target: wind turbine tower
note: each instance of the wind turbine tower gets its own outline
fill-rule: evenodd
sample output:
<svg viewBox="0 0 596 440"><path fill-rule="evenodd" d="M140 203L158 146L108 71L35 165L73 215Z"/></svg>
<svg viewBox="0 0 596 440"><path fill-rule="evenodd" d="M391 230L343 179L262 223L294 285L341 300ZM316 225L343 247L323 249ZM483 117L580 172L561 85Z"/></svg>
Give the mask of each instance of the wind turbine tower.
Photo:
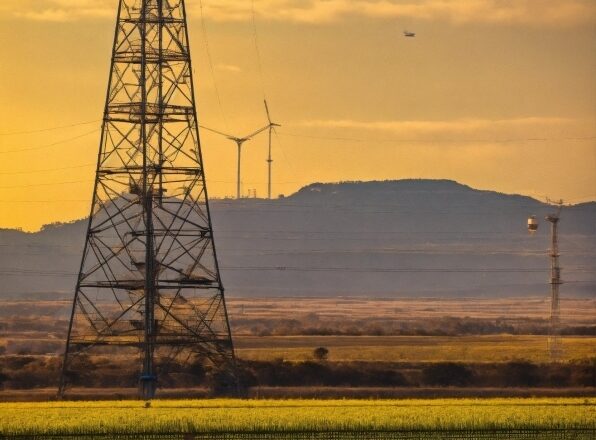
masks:
<svg viewBox="0 0 596 440"><path fill-rule="evenodd" d="M275 127L280 127L281 125L272 122L269 109L268 104L266 100L264 100L265 108L269 124L268 129L269 127L268 152L268 157L267 161L268 165L268 199L272 199L272 165L273 161L272 156L272 135Z"/></svg>
<svg viewBox="0 0 596 440"><path fill-rule="evenodd" d="M237 146L237 179L236 183L237 195L237 199L241 199L241 167L242 151L242 147L244 143L250 140L255 136L263 132L269 128L269 125L268 125L246 136L242 137L238 137L224 133L218 130L217 130L203 126L200 127L206 130L223 136L230 140L234 141Z"/></svg>

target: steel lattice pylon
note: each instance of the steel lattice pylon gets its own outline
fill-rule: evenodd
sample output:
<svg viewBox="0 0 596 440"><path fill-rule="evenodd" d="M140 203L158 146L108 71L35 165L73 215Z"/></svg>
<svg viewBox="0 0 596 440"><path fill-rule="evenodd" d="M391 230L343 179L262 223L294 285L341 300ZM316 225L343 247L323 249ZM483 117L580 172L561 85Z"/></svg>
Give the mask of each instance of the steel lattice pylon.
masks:
<svg viewBox="0 0 596 440"><path fill-rule="evenodd" d="M82 261L77 283L60 384L60 395L79 369L77 359L96 351L136 357L137 361L132 363L138 374L141 394L146 399L154 396L158 377L166 376L168 364L188 362L208 362L233 376L234 354L230 329L214 244L198 130L184 0L120 0L92 206Z"/></svg>
<svg viewBox="0 0 596 440"><path fill-rule="evenodd" d="M561 269L559 261L558 226L560 220L560 216L563 205L562 200L557 203L558 207L556 212L546 216L546 220L551 223L551 246L550 250L551 264L551 275L550 279L551 289L551 305L548 345L551 362L560 360L562 352L560 329L560 285L564 283L561 279Z"/></svg>

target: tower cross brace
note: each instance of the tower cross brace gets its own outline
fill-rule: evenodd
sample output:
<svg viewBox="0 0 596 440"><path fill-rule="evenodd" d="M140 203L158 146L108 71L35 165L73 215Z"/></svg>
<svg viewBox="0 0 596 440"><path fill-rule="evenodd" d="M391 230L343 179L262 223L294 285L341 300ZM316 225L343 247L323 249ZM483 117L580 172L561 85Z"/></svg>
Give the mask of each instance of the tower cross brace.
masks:
<svg viewBox="0 0 596 440"><path fill-rule="evenodd" d="M235 382L234 351L215 245L199 136L185 4L183 0L120 0L114 40L93 197L83 254L75 291L59 389L60 395L89 372L88 364L96 356L109 355L109 359L131 359L120 363L131 367L121 376L135 378L142 398L154 398L158 385L176 382L168 374L173 370L189 372L188 366L199 363L227 378L231 387Z"/></svg>

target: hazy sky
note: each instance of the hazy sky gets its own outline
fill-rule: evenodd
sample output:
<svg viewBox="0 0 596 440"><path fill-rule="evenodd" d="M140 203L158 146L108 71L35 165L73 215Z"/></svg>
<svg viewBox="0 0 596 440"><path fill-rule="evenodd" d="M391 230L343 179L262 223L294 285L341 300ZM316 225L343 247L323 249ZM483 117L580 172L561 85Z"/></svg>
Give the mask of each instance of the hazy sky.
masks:
<svg viewBox="0 0 596 440"><path fill-rule="evenodd" d="M266 123L262 100L266 93L275 120L283 125L274 144L274 194L289 193L313 181L393 179L417 177L454 179L478 188L579 201L596 199L596 0L254 0L261 70L255 44L250 0L202 0L213 75L210 66L199 0L187 0L199 115L201 124L243 136ZM4 54L0 69L0 227L20 227L31 231L46 223L80 218L88 214L110 56L117 0L1 0L0 5L0 38ZM204 154L211 196L233 195L235 188L235 147L230 141L203 132ZM243 191L254 187L260 197L266 194L266 135L245 144ZM30 134L14 133L82 123L87 124ZM402 37L405 29L418 33L415 39Z"/></svg>

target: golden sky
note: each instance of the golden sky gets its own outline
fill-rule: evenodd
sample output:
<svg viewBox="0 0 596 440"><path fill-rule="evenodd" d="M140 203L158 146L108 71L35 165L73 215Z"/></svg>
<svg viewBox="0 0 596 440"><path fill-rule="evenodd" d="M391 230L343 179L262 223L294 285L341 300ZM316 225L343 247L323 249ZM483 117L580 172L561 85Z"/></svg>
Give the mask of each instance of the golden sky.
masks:
<svg viewBox="0 0 596 440"><path fill-rule="evenodd" d="M255 45L251 0L203 0L207 46L202 25L199 0L187 0L199 116L203 125L242 136L266 124L262 101L265 93L275 120L283 125L274 144L274 194L288 194L313 181L392 179L419 177L453 179L478 188L579 201L596 200L596 2L590 0L254 0L260 62ZM0 68L0 226L35 230L45 223L82 218L88 213L110 57L117 0L1 0L0 5L0 38L4 55ZM221 197L235 193L235 145L226 140L203 131L204 157L211 196ZM243 193L255 187L259 196L266 196L266 135L245 144L243 168ZM403 30L416 31L416 38L403 38ZM64 127L25 135L19 132Z"/></svg>

